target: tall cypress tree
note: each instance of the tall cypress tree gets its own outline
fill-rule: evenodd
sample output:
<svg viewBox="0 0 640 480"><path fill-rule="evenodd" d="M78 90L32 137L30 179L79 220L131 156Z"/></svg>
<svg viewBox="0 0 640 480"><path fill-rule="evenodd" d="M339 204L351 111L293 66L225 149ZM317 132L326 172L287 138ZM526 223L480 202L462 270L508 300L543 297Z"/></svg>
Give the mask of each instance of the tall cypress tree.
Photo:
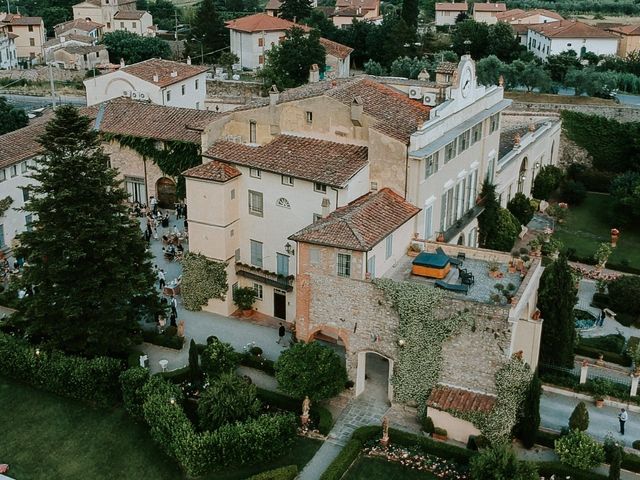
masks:
<svg viewBox="0 0 640 480"><path fill-rule="evenodd" d="M33 175L36 183L27 188L31 197L24 209L33 215L32 229L21 234L16 255L27 261L20 285L30 293L22 300L16 326L37 342L43 342L51 347L87 356L104 355L124 356L132 344L139 329L138 321L141 315L158 310L158 303L150 261L137 222L130 219L124 202L128 197L116 178L117 172L108 166L109 159L101 149L97 131L92 129L89 118L80 115L76 108L67 105L58 108L39 140L45 151Z"/></svg>
<svg viewBox="0 0 640 480"><path fill-rule="evenodd" d="M280 17L289 20L299 22L310 17L312 10L312 5L310 0L283 0L283 1L280 7Z"/></svg>
<svg viewBox="0 0 640 480"><path fill-rule="evenodd" d="M481 247L485 246L491 238L497 235L497 229L500 219L500 212L501 208L496 193L496 186L487 179L483 183L480 195L484 211L478 216L479 236L479 243Z"/></svg>
<svg viewBox="0 0 640 480"><path fill-rule="evenodd" d="M189 46L189 52L192 54L193 60L201 61L204 53L204 61L201 63L210 63L219 57L225 47L229 46L230 42L229 32L215 7L213 0L203 0L200 4L194 18L192 25L193 38Z"/></svg>
<svg viewBox="0 0 640 480"><path fill-rule="evenodd" d="M575 328L573 310L577 300L577 289L564 253L550 265L546 267L541 277L538 292L538 307L544 320L541 339L540 361L569 368L573 367L574 358Z"/></svg>
<svg viewBox="0 0 640 480"><path fill-rule="evenodd" d="M516 437L520 439L524 447L528 449L533 447L535 443L540 423L540 414L539 407L542 390L542 384L537 374L534 374L528 386L526 394L519 411L518 422L514 428L514 433Z"/></svg>
<svg viewBox="0 0 640 480"><path fill-rule="evenodd" d="M417 0L403 0L402 7L401 15L407 25L411 27L414 31L417 28L419 9Z"/></svg>

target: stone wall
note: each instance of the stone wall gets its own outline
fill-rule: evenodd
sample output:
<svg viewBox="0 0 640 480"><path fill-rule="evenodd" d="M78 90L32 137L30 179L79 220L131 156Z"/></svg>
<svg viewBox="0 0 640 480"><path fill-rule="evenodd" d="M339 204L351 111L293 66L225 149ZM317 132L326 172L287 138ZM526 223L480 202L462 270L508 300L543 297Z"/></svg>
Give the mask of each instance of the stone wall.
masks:
<svg viewBox="0 0 640 480"><path fill-rule="evenodd" d="M563 110L568 110L593 115L597 115L623 122L636 122L640 121L640 108L629 106L586 105L554 103L527 103L514 101L506 112L560 112Z"/></svg>
<svg viewBox="0 0 640 480"><path fill-rule="evenodd" d="M49 82L49 69L46 67L38 67L40 68L24 69L0 70L0 78L21 79L38 82ZM51 68L52 74L55 81L82 81L85 77L85 71L66 70L58 68Z"/></svg>
<svg viewBox="0 0 640 480"><path fill-rule="evenodd" d="M260 97L262 90L262 84L258 82L247 82L228 80L215 80L207 79L206 85L208 98L221 97L240 97L245 98Z"/></svg>

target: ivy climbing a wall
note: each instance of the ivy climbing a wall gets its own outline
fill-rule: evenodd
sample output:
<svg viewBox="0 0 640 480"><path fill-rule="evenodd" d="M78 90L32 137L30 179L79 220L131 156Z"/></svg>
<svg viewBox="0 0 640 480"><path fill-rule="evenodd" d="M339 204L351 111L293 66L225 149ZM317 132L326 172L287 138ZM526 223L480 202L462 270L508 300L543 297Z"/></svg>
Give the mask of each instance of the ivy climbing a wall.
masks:
<svg viewBox="0 0 640 480"><path fill-rule="evenodd" d="M186 193L185 180L181 173L188 169L196 166L202 164L200 149L197 144L179 141L171 141L159 142L155 139L138 137L133 136L109 134L103 134L103 138L108 141L114 140L127 147L135 151L145 158L153 161L161 170L166 175L177 179L176 184L176 196L181 199L185 198ZM164 148L156 147L160 142Z"/></svg>
<svg viewBox="0 0 640 480"><path fill-rule="evenodd" d="M438 382L443 364L442 349L444 341L460 332L465 325L471 327L473 317L467 312L459 312L445 319L435 317L443 302L444 293L430 286L406 282L398 282L388 279L375 279L374 284L384 292L386 298L390 300L400 319L397 335L397 340L402 339L404 344L399 350L392 380L395 398L401 402L415 401L418 405L419 414L423 414L431 390Z"/></svg>
<svg viewBox="0 0 640 480"><path fill-rule="evenodd" d="M211 299L215 298L224 300L228 289L226 267L225 263L218 262L207 259L204 255L188 252L184 257L181 290L184 306L187 310L194 311L199 311Z"/></svg>
<svg viewBox="0 0 640 480"><path fill-rule="evenodd" d="M6 196L5 198L0 200L0 217L2 217L9 208L13 202L13 200L11 196Z"/></svg>

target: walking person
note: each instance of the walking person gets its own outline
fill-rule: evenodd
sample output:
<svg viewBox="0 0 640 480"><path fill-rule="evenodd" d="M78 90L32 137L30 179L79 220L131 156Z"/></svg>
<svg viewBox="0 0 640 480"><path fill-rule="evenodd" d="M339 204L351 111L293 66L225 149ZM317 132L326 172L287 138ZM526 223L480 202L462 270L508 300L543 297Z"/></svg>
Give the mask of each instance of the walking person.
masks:
<svg viewBox="0 0 640 480"><path fill-rule="evenodd" d="M159 287L161 291L162 291L166 283L166 279L165 274L163 269L160 269L158 272L157 277L158 275Z"/></svg>
<svg viewBox="0 0 640 480"><path fill-rule="evenodd" d="M625 423L628 419L628 415L625 409L621 407L621 411L618 415L620 427L620 434L623 435L625 434Z"/></svg>
<svg viewBox="0 0 640 480"><path fill-rule="evenodd" d="M151 196L150 199L150 203L151 209L154 215L158 214L157 213L157 198L156 200L155 196Z"/></svg>
<svg viewBox="0 0 640 480"><path fill-rule="evenodd" d="M278 332L279 338L277 342L280 345L285 335L285 328L282 322L280 322L279 325Z"/></svg>

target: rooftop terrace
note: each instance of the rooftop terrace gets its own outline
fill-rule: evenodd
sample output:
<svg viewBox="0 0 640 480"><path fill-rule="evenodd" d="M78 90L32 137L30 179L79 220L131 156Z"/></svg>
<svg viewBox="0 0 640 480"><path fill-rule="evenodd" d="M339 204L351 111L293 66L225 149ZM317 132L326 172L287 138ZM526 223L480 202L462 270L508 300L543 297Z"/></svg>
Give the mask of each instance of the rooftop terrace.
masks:
<svg viewBox="0 0 640 480"><path fill-rule="evenodd" d="M510 272L509 267L510 255L504 253L451 245L426 242L424 251L434 253L437 248L443 248L448 256L455 260L451 264L451 269L442 281L448 284L461 285L460 268L472 274L474 279L466 294L445 290L446 293L464 300L496 304L498 294L501 305L507 305L507 298L495 288L497 284L501 284L505 291L517 298L522 283L528 272L524 270L524 276L520 271ZM412 274L412 263L416 257L405 255L391 268L382 276L397 281L406 281L435 286L437 279ZM458 253L465 254L461 266L457 266L453 263L458 259ZM498 267L495 277L490 275L490 266Z"/></svg>

